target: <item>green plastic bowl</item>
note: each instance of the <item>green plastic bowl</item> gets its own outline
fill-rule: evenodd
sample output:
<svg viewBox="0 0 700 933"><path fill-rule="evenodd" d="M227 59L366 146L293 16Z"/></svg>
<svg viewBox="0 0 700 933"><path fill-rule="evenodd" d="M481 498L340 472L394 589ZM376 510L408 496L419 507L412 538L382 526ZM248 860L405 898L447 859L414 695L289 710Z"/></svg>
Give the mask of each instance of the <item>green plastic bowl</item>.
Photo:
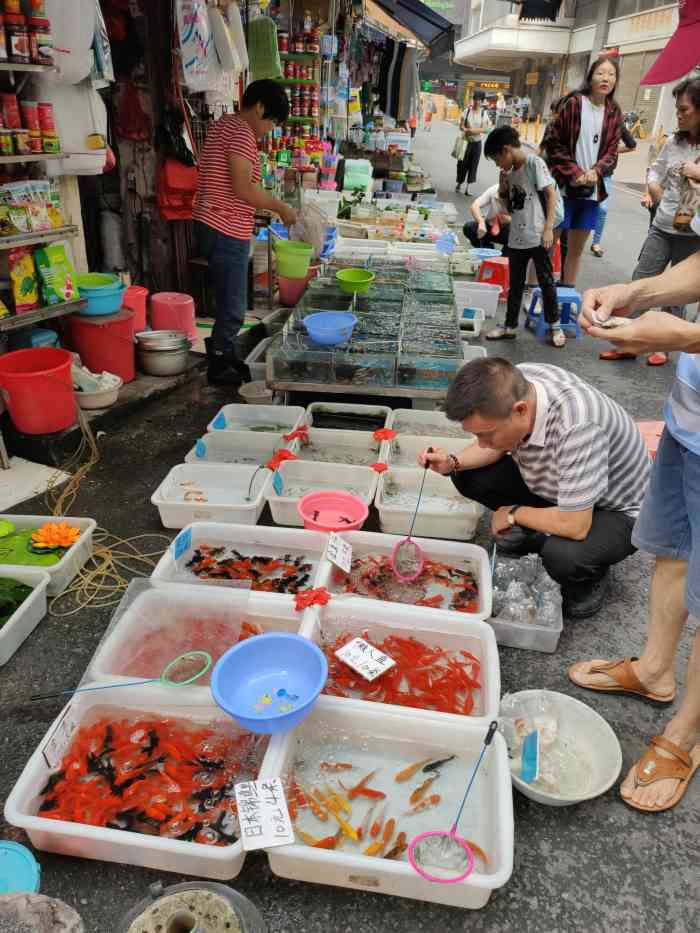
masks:
<svg viewBox="0 0 700 933"><path fill-rule="evenodd" d="M120 278L116 275L105 273L88 273L77 277L78 289L99 289L108 288L113 289L122 285Z"/></svg>
<svg viewBox="0 0 700 933"><path fill-rule="evenodd" d="M345 293L352 294L356 293L361 294L366 293L375 279L375 273L364 269L354 269L350 268L341 270L336 273L336 279L341 290Z"/></svg>

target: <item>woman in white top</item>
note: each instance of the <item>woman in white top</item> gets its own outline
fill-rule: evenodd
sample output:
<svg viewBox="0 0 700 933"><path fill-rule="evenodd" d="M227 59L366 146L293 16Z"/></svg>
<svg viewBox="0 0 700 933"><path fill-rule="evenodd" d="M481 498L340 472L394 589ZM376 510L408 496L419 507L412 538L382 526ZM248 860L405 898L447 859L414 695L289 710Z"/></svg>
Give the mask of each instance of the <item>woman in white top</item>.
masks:
<svg viewBox="0 0 700 933"><path fill-rule="evenodd" d="M637 280L661 274L669 264L673 266L700 250L700 236L696 235L689 225L689 217L684 217L679 210L684 177L700 182L700 78L682 81L673 91L676 102L678 130L667 142L647 172L647 192L642 203L646 206L657 205L656 212L640 254L633 278ZM599 354L602 360L614 360L635 358L635 354L609 350ZM668 353L659 351L648 355L647 364L655 366L664 365L668 360ZM682 319L684 310L679 306L668 309Z"/></svg>
<svg viewBox="0 0 700 933"><path fill-rule="evenodd" d="M463 134L461 158L458 158L457 165L456 192L461 192L461 186L466 182L465 195L469 195L469 185L475 183L482 150L482 136L486 135L492 127L491 121L485 107L481 104L485 98L485 92L478 90L473 93L471 105L465 110L460 119L460 130Z"/></svg>

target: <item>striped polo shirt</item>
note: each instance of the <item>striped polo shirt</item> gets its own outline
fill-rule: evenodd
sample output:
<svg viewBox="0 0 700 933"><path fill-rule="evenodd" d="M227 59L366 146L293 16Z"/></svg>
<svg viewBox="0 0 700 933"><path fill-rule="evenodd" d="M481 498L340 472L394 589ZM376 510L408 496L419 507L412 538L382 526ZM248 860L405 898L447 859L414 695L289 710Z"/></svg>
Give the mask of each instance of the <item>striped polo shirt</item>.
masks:
<svg viewBox="0 0 700 933"><path fill-rule="evenodd" d="M236 115L225 114L212 124L208 132L198 165L198 185L194 219L210 226L222 233L237 240L250 240L253 232L255 207L233 195L228 156L233 153L246 159L252 164L252 182L257 185L261 179L257 142L250 126Z"/></svg>
<svg viewBox="0 0 700 933"><path fill-rule="evenodd" d="M551 365L521 364L518 368L535 389L537 399L536 418L532 434L511 453L518 465L526 485L534 493L558 506L561 511L579 511L593 507L622 512L635 519L638 515L649 477L650 462L646 446L634 422L618 403L572 373Z"/></svg>

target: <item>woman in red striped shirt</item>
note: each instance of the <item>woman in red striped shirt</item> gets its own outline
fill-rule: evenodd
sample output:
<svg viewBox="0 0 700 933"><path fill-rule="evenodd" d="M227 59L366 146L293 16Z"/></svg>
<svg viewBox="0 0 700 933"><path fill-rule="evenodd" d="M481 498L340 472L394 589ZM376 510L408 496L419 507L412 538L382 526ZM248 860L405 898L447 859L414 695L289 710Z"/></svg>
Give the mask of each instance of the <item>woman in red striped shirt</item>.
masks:
<svg viewBox="0 0 700 933"><path fill-rule="evenodd" d="M261 179L257 141L287 119L289 111L288 99L282 87L269 79L251 83L243 95L240 112L235 115L225 114L210 127L200 158L196 206L194 211L195 235L201 254L207 259L209 280L216 297L216 318L211 338L206 340L208 363L208 381L213 384L238 385L249 377L244 363L236 357L235 341L247 311L248 263L256 209L276 212L287 226L296 222L295 210L258 187Z"/></svg>

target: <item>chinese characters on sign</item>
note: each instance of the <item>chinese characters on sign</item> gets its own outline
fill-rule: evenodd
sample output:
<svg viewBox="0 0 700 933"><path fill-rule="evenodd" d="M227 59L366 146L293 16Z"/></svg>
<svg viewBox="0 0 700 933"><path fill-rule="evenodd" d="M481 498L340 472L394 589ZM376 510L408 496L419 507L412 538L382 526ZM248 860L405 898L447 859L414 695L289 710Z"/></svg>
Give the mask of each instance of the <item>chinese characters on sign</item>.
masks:
<svg viewBox="0 0 700 933"><path fill-rule="evenodd" d="M386 654L373 646L363 639L358 637L349 642L336 652L337 657L367 680L372 681L394 666L396 662Z"/></svg>
<svg viewBox="0 0 700 933"><path fill-rule="evenodd" d="M294 841L294 835L280 778L271 778L266 780L243 782L235 785L235 790L243 848L247 851L289 844Z"/></svg>
<svg viewBox="0 0 700 933"><path fill-rule="evenodd" d="M350 573L352 562L352 546L335 532L330 532L326 550L326 558L333 563L346 573Z"/></svg>

